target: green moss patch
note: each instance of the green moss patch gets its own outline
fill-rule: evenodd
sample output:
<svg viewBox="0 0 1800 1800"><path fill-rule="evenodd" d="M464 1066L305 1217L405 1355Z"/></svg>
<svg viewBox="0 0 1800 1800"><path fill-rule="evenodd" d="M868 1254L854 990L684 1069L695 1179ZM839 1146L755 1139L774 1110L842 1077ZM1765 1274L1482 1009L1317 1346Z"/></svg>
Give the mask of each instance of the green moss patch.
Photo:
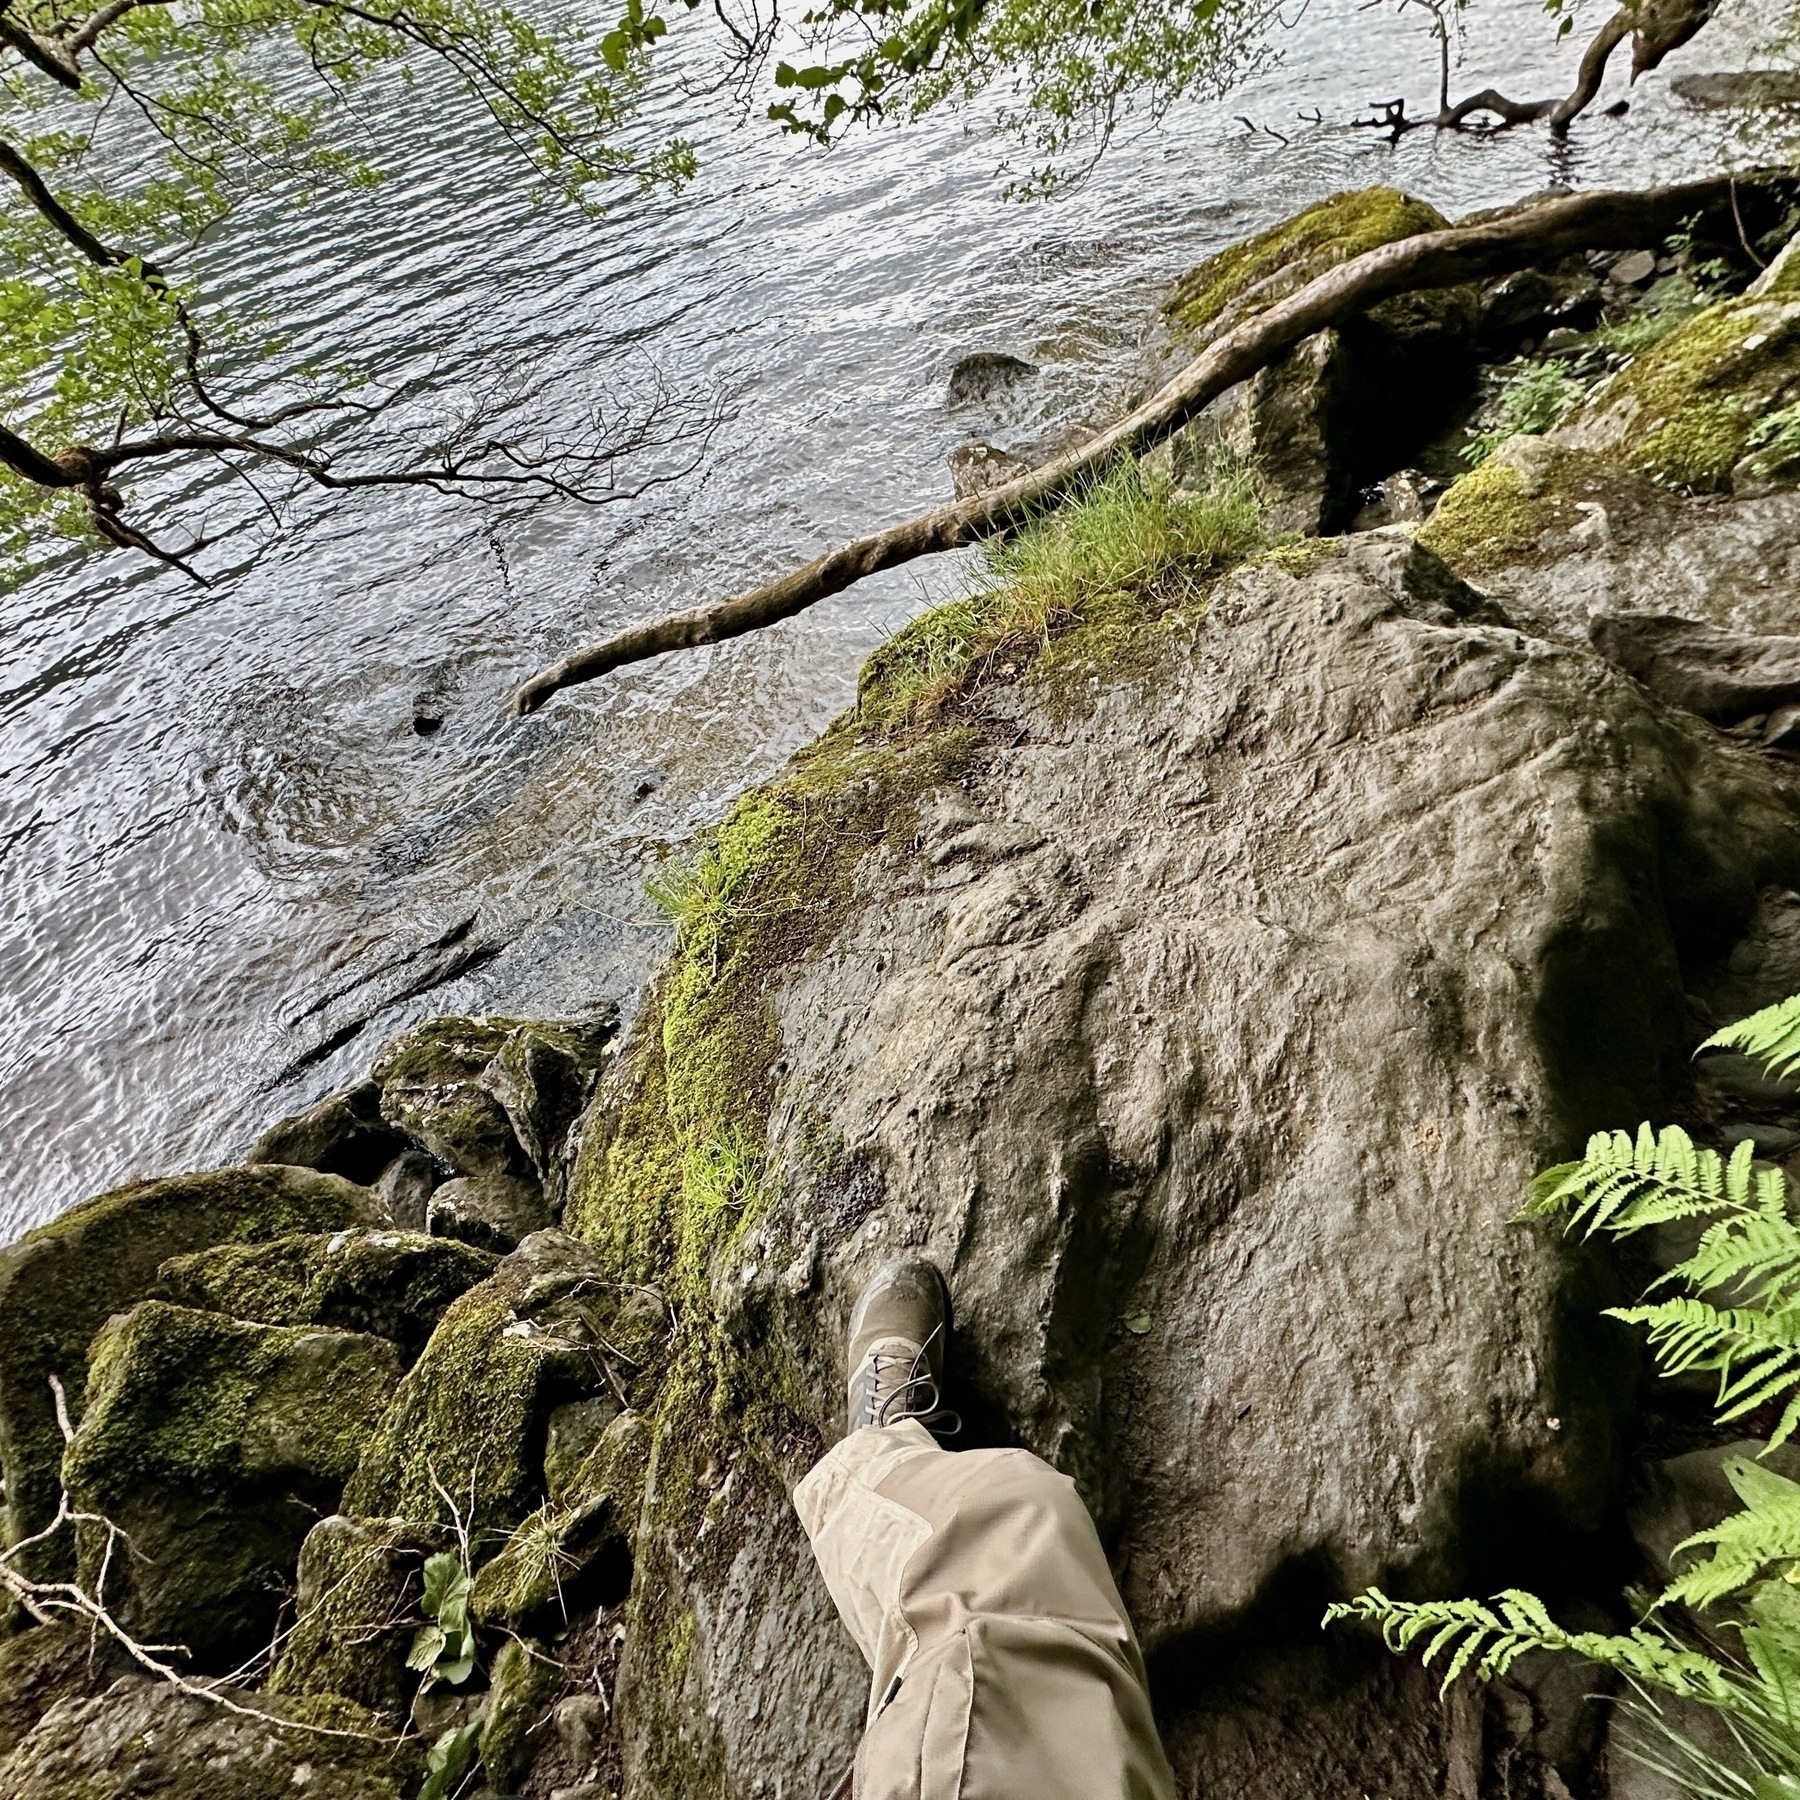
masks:
<svg viewBox="0 0 1800 1800"><path fill-rule="evenodd" d="M452 1535L446 1528L397 1519L354 1520L340 1515L321 1520L309 1533L299 1555L296 1618L267 1686L270 1693L293 1696L325 1694L342 1695L376 1712L392 1715L405 1708L419 1678L404 1666L412 1635L423 1619L417 1604L424 1558L452 1547Z"/></svg>
<svg viewBox="0 0 1800 1800"><path fill-rule="evenodd" d="M498 1261L494 1254L453 1240L395 1231L347 1231L285 1238L266 1244L220 1246L171 1259L160 1272L164 1297L185 1306L226 1313L240 1319L283 1325L320 1325L381 1336L397 1343L408 1357L415 1356L443 1314L459 1295L491 1275Z"/></svg>
<svg viewBox="0 0 1800 1800"><path fill-rule="evenodd" d="M204 1663L227 1659L265 1636L277 1599L272 1582L287 1573L316 1509L333 1504L400 1381L399 1357L384 1340L351 1333L247 1324L210 1313L150 1300L111 1320L95 1339L89 1373L87 1411L63 1459L63 1480L76 1509L112 1520L133 1546L129 1555L98 1526L80 1527L81 1573L92 1587L107 1570L109 1599L148 1639L186 1644Z"/></svg>
<svg viewBox="0 0 1800 1800"><path fill-rule="evenodd" d="M75 1419L81 1418L89 1342L104 1321L153 1291L161 1264L178 1254L220 1244L263 1241L299 1233L330 1232L377 1223L377 1204L369 1192L338 1177L290 1167L226 1168L127 1187L83 1202L0 1252L0 1468L6 1488L6 1540L13 1543L46 1527L56 1512L63 1445L48 1377L58 1376ZM69 1572L63 1545L54 1540L32 1556L30 1568L45 1575Z"/></svg>
<svg viewBox="0 0 1800 1800"><path fill-rule="evenodd" d="M1604 414L1623 419L1621 452L1627 461L1662 483L1696 492L1728 490L1734 465L1746 454L1759 421L1800 396L1800 302L1745 299L1723 302L1705 310L1641 356L1594 395L1573 427L1579 435L1585 420Z"/></svg>
<svg viewBox="0 0 1800 1800"><path fill-rule="evenodd" d="M1489 459L1451 486L1418 538L1462 574L1474 575L1539 554L1546 534L1575 524L1581 516L1567 497L1530 478L1503 454Z"/></svg>
<svg viewBox="0 0 1800 1800"><path fill-rule="evenodd" d="M1379 246L1424 232L1445 229L1448 222L1435 208L1396 189L1378 186L1334 196L1247 240L1231 246L1199 265L1181 281L1165 310L1189 331L1201 331L1221 321L1229 310L1235 319L1255 313L1339 264Z"/></svg>

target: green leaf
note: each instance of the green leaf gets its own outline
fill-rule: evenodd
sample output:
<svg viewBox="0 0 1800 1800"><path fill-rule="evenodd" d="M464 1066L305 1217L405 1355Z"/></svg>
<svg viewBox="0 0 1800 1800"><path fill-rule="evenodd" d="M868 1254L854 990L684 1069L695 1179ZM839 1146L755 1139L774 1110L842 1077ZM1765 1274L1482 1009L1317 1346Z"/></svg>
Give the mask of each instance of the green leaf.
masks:
<svg viewBox="0 0 1800 1800"><path fill-rule="evenodd" d="M445 1649L447 1642L445 1633L436 1625L428 1625L420 1629L416 1634L406 1660L406 1666L410 1669L422 1672L431 1670Z"/></svg>
<svg viewBox="0 0 1800 1800"><path fill-rule="evenodd" d="M440 1552L428 1557L423 1566L423 1587L422 1606L427 1615L436 1618L440 1616L447 1599L456 1584L465 1580L462 1564L453 1552Z"/></svg>
<svg viewBox="0 0 1800 1800"><path fill-rule="evenodd" d="M1713 1034L1698 1049L1721 1048L1738 1050L1762 1062L1769 1076L1779 1079L1800 1070L1800 994L1766 1008Z"/></svg>
<svg viewBox="0 0 1800 1800"><path fill-rule="evenodd" d="M1125 1329L1135 1335L1146 1335L1151 1328L1152 1319L1149 1313L1139 1313L1126 1318L1123 1322Z"/></svg>
<svg viewBox="0 0 1800 1800"><path fill-rule="evenodd" d="M416 1800L446 1800L466 1773L472 1760L479 1731L479 1725L470 1724L446 1731L436 1741L426 1757L426 1778Z"/></svg>

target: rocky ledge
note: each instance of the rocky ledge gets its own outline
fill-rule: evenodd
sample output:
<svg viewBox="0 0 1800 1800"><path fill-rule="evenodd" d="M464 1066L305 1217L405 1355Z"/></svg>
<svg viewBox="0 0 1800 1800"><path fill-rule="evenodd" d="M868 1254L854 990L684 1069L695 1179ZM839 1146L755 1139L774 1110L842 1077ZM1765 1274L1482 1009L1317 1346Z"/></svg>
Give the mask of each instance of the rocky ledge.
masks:
<svg viewBox="0 0 1800 1800"><path fill-rule="evenodd" d="M1783 575L1800 520L1779 420L1800 395L1800 311L1779 261L1756 288L1660 297L1578 259L1309 344L1170 449L1158 492L1175 493L1231 443L1262 449L1275 520L1327 532L1406 493L1422 517L1343 535L1241 541L1163 582L1110 581L1027 629L972 601L925 616L870 662L858 704L665 884L678 935L632 1026L439 1018L387 1046L367 1082L270 1128L242 1166L135 1185L84 1203L0 1254L0 1437L12 1606L0 1644L0 1796L272 1800L275 1795L783 1796L827 1791L855 1744L866 1677L815 1575L786 1494L835 1432L843 1315L870 1267L905 1246L952 1270L960 1323L952 1371L972 1442L1025 1443L1076 1477L1142 1632L1183 1791L1244 1796L1646 1797L1582 1671L1523 1662L1504 1683L1449 1690L1355 1632L1320 1633L1322 1607L1371 1582L1412 1597L1531 1585L1570 1619L1620 1617L1624 1592L1729 1503L1702 1399L1646 1389L1636 1344L1598 1309L1642 1275L1515 1216L1527 1178L1599 1127L1659 1116L1775 1160L1800 1150L1800 1092L1733 1057L1689 1058L1711 1028L1800 987L1800 791L1782 710L1800 707L1800 654ZM1195 272L1163 329L1191 343L1328 259L1432 223L1430 208L1382 192L1346 198ZM1491 431L1521 380L1636 320L1679 316L1459 478L1445 456ZM1344 399L1409 369L1429 389L1410 435L1349 428Z"/></svg>

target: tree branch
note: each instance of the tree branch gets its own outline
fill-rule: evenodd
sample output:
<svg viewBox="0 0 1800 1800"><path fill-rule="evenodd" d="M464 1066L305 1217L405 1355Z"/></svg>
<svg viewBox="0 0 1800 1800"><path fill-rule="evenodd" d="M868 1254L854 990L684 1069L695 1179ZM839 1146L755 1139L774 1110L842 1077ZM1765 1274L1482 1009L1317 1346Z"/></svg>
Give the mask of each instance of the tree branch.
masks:
<svg viewBox="0 0 1800 1800"><path fill-rule="evenodd" d="M0 139L0 171L11 177L42 216L89 261L100 267L118 267L130 260L129 254L105 243L94 235L57 199L39 173L14 146ZM139 261L146 279L156 286L166 285L160 270L148 261Z"/></svg>
<svg viewBox="0 0 1800 1800"><path fill-rule="evenodd" d="M512 695L512 711L522 716L538 710L561 690L659 654L722 641L787 619L870 575L918 557L967 546L1025 522L1094 477L1118 457L1147 449L1184 426L1216 397L1255 373L1301 340L1398 293L1459 285L1586 249L1619 249L1656 245L1695 212L1727 198L1732 177L1634 193L1601 191L1547 201L1498 220L1412 236L1353 257L1214 341L1148 401L1092 441L1002 486L841 546L792 573L734 598L663 617L575 653L534 676Z"/></svg>

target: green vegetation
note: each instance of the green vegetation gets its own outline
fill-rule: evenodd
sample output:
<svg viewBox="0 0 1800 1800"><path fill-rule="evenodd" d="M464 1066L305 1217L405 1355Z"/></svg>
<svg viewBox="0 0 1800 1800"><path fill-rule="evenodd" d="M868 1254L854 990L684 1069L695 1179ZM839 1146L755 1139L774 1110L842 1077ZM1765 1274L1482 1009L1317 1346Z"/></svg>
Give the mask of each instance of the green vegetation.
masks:
<svg viewBox="0 0 1800 1800"><path fill-rule="evenodd" d="M1698 1800L1738 1794L1749 1800L1783 1800L1800 1789L1800 1486L1741 1456L1722 1465L1744 1509L1676 1546L1676 1575L1629 1633L1564 1632L1534 1595L1510 1589L1487 1604L1472 1600L1408 1603L1372 1590L1326 1614L1375 1622L1396 1652L1417 1648L1427 1664L1442 1664L1446 1686L1469 1668L1484 1679L1501 1676L1528 1650L1566 1651L1627 1675L1640 1699L1634 1716L1648 1738L1634 1750ZM1646 1123L1636 1134L1598 1132L1580 1160L1547 1170L1533 1183L1525 1214L1566 1219L1568 1228L1620 1238L1679 1221L1706 1221L1696 1250L1656 1285L1679 1289L1673 1296L1609 1310L1609 1316L1644 1327L1657 1363L1667 1377L1703 1369L1719 1377L1714 1412L1722 1425L1776 1404L1783 1408L1763 1455L1800 1427L1800 1226L1789 1210L1786 1178L1779 1169L1755 1166L1753 1145L1745 1141L1727 1159L1697 1146L1677 1127L1654 1133ZM1701 1047L1740 1048L1784 1075L1800 1065L1800 996L1726 1029ZM1700 1748L1658 1712L1657 1693L1691 1701L1724 1715L1736 1750L1730 1761Z"/></svg>
<svg viewBox="0 0 1800 1800"><path fill-rule="evenodd" d="M1448 221L1432 206L1391 187L1373 187L1328 198L1252 238L1232 245L1198 266L1183 279L1164 309L1189 331L1202 331L1218 322L1231 308L1251 314L1344 261L1387 243L1447 226Z"/></svg>
<svg viewBox="0 0 1800 1800"><path fill-rule="evenodd" d="M456 1687L467 1681L476 1666L476 1643L469 1613L472 1580L465 1555L445 1550L428 1557L423 1566L423 1591L420 1604L428 1622L416 1632L405 1666L423 1674L425 1687L437 1682Z"/></svg>
<svg viewBox="0 0 1800 1800"><path fill-rule="evenodd" d="M1257 476L1249 465L1220 451L1213 457L1197 490L1178 486L1164 468L1127 460L1015 537L991 546L974 594L923 614L869 658L860 679L856 722L865 730L888 733L941 717L950 702L989 679L1009 679L1082 627L1090 650L1096 637L1115 639L1155 619L1200 602L1218 574L1265 546Z"/></svg>
<svg viewBox="0 0 1800 1800"><path fill-rule="evenodd" d="M1536 361L1520 358L1501 371L1497 392L1488 412L1494 423L1471 439L1462 454L1473 467L1485 462L1502 444L1515 435L1541 435L1555 427L1586 395L1593 384L1559 360Z"/></svg>

